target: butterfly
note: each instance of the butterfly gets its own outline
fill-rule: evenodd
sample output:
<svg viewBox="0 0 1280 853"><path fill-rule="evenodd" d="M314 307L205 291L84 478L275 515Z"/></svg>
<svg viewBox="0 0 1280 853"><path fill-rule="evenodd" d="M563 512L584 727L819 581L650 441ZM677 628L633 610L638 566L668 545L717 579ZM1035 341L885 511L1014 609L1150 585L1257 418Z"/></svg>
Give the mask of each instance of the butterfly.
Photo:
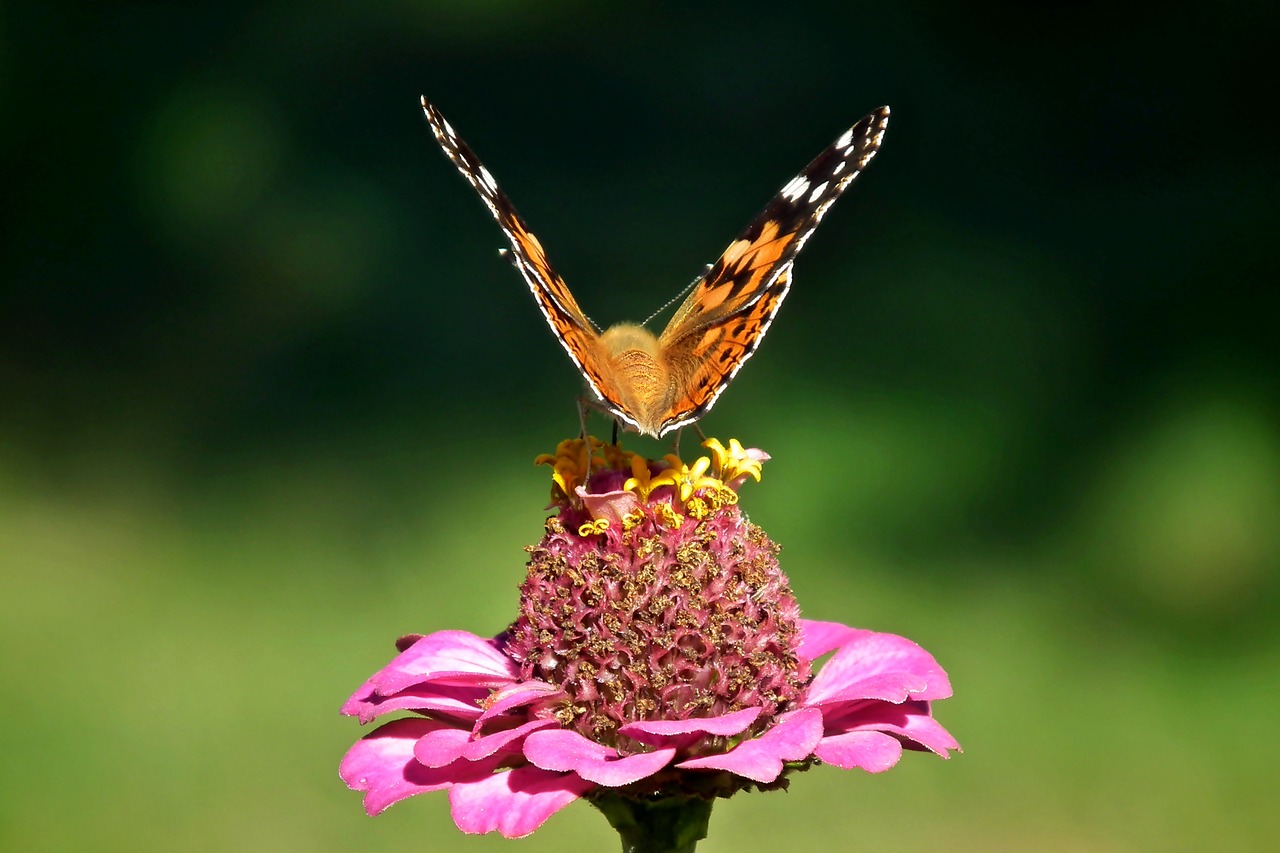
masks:
<svg viewBox="0 0 1280 853"><path fill-rule="evenodd" d="M864 116L787 183L694 283L660 336L637 324L621 323L601 332L579 307L564 281L549 262L542 246L486 168L436 108L423 97L422 108L440 146L488 207L510 244L510 259L523 277L552 330L581 373L595 404L634 432L657 437L694 423L708 412L759 345L790 288L794 259L831 205L871 161L880 148L890 112L886 105Z"/></svg>

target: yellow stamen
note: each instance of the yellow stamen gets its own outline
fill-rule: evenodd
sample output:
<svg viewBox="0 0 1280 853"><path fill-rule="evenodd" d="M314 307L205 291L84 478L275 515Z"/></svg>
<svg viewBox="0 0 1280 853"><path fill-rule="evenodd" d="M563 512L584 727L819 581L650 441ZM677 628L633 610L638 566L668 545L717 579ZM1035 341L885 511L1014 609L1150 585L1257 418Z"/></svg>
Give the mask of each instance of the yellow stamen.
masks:
<svg viewBox="0 0 1280 853"><path fill-rule="evenodd" d="M660 522L666 526L677 530L683 523L683 517L676 512L669 503L663 502L654 503L654 512Z"/></svg>
<svg viewBox="0 0 1280 853"><path fill-rule="evenodd" d="M745 476L749 476L760 482L763 460L752 457L736 438L730 440L728 449L716 439L708 439L702 443L713 454L717 474L722 481L729 482Z"/></svg>
<svg viewBox="0 0 1280 853"><path fill-rule="evenodd" d="M553 480L566 497L572 497L574 490L586 480L586 476L590 469L604 463L602 458L593 458L594 453L603 443L591 436L585 441L581 439L567 439L559 443L554 454L539 454L534 461L535 465L551 465L553 469Z"/></svg>
<svg viewBox="0 0 1280 853"><path fill-rule="evenodd" d="M582 523L578 530L579 536L584 537L601 534L605 532L609 527L609 523L608 519L602 518Z"/></svg>
<svg viewBox="0 0 1280 853"><path fill-rule="evenodd" d="M695 497L688 501L685 508L688 515L699 521L703 520L712 511L712 507L708 506L707 502L701 499Z"/></svg>
<svg viewBox="0 0 1280 853"><path fill-rule="evenodd" d="M620 446L599 442L599 453L598 457L605 468L616 470L623 470L632 467L632 461L637 455L629 451L623 450Z"/></svg>
<svg viewBox="0 0 1280 853"><path fill-rule="evenodd" d="M658 484L652 479L647 460L633 453L630 459L630 466L633 476L626 481L623 486L624 490L636 492L642 500L647 501L650 493Z"/></svg>
<svg viewBox="0 0 1280 853"><path fill-rule="evenodd" d="M699 457L692 466L687 466L675 455L669 455L664 458L672 467L661 472L651 481L651 489L661 485L671 485L675 487L679 499L682 503L688 501L695 491L702 489L713 489L723 485L720 480L704 475L711 463L708 457Z"/></svg>

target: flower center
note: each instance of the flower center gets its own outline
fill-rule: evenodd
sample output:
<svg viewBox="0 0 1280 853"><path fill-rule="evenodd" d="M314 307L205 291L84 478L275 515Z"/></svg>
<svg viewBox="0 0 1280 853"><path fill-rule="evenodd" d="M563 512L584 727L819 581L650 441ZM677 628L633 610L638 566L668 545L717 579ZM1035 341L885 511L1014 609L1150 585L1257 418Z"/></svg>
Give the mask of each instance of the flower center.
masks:
<svg viewBox="0 0 1280 853"><path fill-rule="evenodd" d="M617 742L616 729L627 722L709 717L753 707L764 708L757 725L763 729L798 698L809 678L808 666L796 657L798 606L776 559L778 547L739 511L735 494L721 479L705 476L706 465L678 466L619 458L592 471L591 489L613 487L612 493L575 489L576 503L563 488L559 514L548 519L545 537L531 550L527 576L521 588L521 615L511 629L507 650L522 665L522 676L559 685L571 700L562 721L591 739L628 751L637 745ZM623 464L633 469L628 491L617 489ZM556 482L561 485L565 469L558 467Z"/></svg>

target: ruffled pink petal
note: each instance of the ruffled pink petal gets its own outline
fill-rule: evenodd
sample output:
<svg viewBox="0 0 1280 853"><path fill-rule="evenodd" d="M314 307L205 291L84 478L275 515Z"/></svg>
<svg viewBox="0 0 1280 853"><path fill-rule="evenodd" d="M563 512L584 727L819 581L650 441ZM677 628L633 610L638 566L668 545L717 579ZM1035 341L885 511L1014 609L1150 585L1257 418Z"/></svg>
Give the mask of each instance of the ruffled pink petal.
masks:
<svg viewBox="0 0 1280 853"><path fill-rule="evenodd" d="M911 718L901 736L919 744L931 752L935 752L945 758L951 757L947 750L953 749L961 753L960 741L956 740L940 723L931 716L920 716Z"/></svg>
<svg viewBox="0 0 1280 853"><path fill-rule="evenodd" d="M471 740L471 736L468 730L451 727L447 727L428 732L418 739L412 750L412 754L415 760L427 767L434 768L444 767L462 758L464 749Z"/></svg>
<svg viewBox="0 0 1280 853"><path fill-rule="evenodd" d="M823 666L810 685L804 702L810 706L832 701L848 701L853 699L858 685L866 685L865 689L872 690L876 698L887 691L894 695L924 700L945 698L951 695L951 687L946 674L929 653L913 642L902 637L890 634L859 630Z"/></svg>
<svg viewBox="0 0 1280 853"><path fill-rule="evenodd" d="M619 734L645 744L662 746L673 742L683 742L687 736L701 737L702 735L733 736L745 731L762 713L762 708L749 708L719 716L681 720L658 720L627 723L618 729Z"/></svg>
<svg viewBox="0 0 1280 853"><path fill-rule="evenodd" d="M621 490L599 493L589 493L580 486L575 490L593 519L607 519L611 531L620 531L624 530L623 519L640 508L640 498L633 492Z"/></svg>
<svg viewBox="0 0 1280 853"><path fill-rule="evenodd" d="M343 714L356 715L376 697L388 697L408 688L420 686L429 682L433 686L468 686L499 687L511 683L518 675L515 665L492 642L463 631L449 630L434 633L421 638L368 680L352 696L343 707Z"/></svg>
<svg viewBox="0 0 1280 853"><path fill-rule="evenodd" d="M561 689L545 682L535 680L509 685L495 691L487 701L488 706L476 721L478 724L505 713L515 708L524 706L540 700L551 698L561 694Z"/></svg>
<svg viewBox="0 0 1280 853"><path fill-rule="evenodd" d="M924 702L909 702L901 705L887 705L883 703L871 703L864 707L842 717L826 716L826 730L829 736L847 732L864 731L878 731L894 735L908 747L931 751L945 758L949 757L948 750L961 748L954 737L931 716L929 704Z"/></svg>
<svg viewBox="0 0 1280 853"><path fill-rule="evenodd" d="M444 724L426 719L408 718L388 723L355 743L340 763L340 777L351 789L365 792L364 805L368 815L376 815L391 805L414 794L447 788L459 778L448 768L427 768L414 759L414 746L420 738L440 729Z"/></svg>
<svg viewBox="0 0 1280 853"><path fill-rule="evenodd" d="M777 723L760 737L742 742L729 752L688 760L675 766L684 769L712 769L725 770L761 783L773 782L781 774L784 761L797 761L808 757L822 738L823 728L821 712L815 708L803 708L780 716Z"/></svg>
<svg viewBox="0 0 1280 853"><path fill-rule="evenodd" d="M800 637L797 654L801 659L810 662L855 638L862 631L839 623L803 619L799 619Z"/></svg>
<svg viewBox="0 0 1280 853"><path fill-rule="evenodd" d="M469 760L477 760L501 752L508 753L519 752L518 743L530 733L547 727L560 725L554 718L532 720L520 726L476 738L469 743L464 750L463 756Z"/></svg>
<svg viewBox="0 0 1280 853"><path fill-rule="evenodd" d="M429 767L445 766L457 760L478 761L500 753L509 754L519 752L518 747L513 747L512 743L517 743L529 733L545 727L559 725L554 719L538 719L520 726L477 738L469 730L454 728L438 729L427 734L419 740L413 751L416 760Z"/></svg>
<svg viewBox="0 0 1280 853"><path fill-rule="evenodd" d="M811 689L804 702L806 706L820 706L829 715L833 713L833 706L865 704L867 700L876 700L886 703L899 704L928 689L928 681L914 673L902 672L877 674L842 685L839 689L815 701Z"/></svg>
<svg viewBox="0 0 1280 853"><path fill-rule="evenodd" d="M814 750L816 756L824 762L845 769L859 768L873 773L882 772L894 766L902 755L902 744L892 736L874 731L857 731L823 738Z"/></svg>
<svg viewBox="0 0 1280 853"><path fill-rule="evenodd" d="M526 740L523 747L524 755L536 766L549 771L572 771L582 778L606 787L619 787L647 777L667 766L677 753L675 748L660 749L650 753L641 753L619 758L617 750L592 741L573 731L559 729L532 733Z"/></svg>
<svg viewBox="0 0 1280 853"><path fill-rule="evenodd" d="M960 744L943 726L930 716L911 716L906 727L897 733L899 737L905 739L909 748L914 743L944 758L950 758L949 750L961 751Z"/></svg>
<svg viewBox="0 0 1280 853"><path fill-rule="evenodd" d="M553 814L568 805L595 785L572 774L551 772L530 766L525 766L491 775L478 781L454 785L449 792L452 818L460 830L472 834L496 831L509 838L523 837L533 832Z"/></svg>
<svg viewBox="0 0 1280 853"><path fill-rule="evenodd" d="M405 710L443 714L462 720L473 721L481 715L480 703L490 694L489 688L420 685L388 696L370 695L362 697L357 693L342 706L341 713L358 718L361 724L365 724L378 717L394 711Z"/></svg>

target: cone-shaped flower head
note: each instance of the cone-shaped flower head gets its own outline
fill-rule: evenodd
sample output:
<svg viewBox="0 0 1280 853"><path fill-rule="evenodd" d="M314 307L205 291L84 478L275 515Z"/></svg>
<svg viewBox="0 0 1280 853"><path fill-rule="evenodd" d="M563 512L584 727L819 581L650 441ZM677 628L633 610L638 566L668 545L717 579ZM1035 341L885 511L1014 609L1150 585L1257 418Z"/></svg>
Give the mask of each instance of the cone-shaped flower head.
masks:
<svg viewBox="0 0 1280 853"><path fill-rule="evenodd" d="M366 722L390 711L412 711L415 716L387 723L349 750L341 774L350 787L365 791L370 814L421 791L448 789L455 821L464 831L525 835L577 797L675 798L728 796L741 789L783 787L786 773L823 762L877 772L893 766L905 746L946 755L958 745L931 716L930 701L951 695L947 676L928 653L904 638L800 619L798 606L777 561L778 547L739 511L737 489L748 479L759 480L766 453L712 440L703 444L711 453L687 465L674 455L655 462L593 440L569 440L536 461L553 467L553 515L530 555L516 622L492 641L453 630L401 640L402 653L354 694L342 710ZM815 677L812 662L834 649L835 654Z"/></svg>

